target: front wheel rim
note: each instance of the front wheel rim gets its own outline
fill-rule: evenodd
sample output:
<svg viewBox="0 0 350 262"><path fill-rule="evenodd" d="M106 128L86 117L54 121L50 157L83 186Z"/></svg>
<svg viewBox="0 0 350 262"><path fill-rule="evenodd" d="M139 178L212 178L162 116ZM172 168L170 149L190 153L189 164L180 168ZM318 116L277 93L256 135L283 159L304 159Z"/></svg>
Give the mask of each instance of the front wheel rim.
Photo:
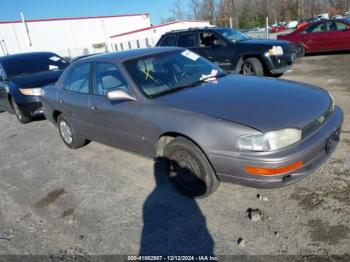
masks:
<svg viewBox="0 0 350 262"><path fill-rule="evenodd" d="M242 65L242 71L244 75L254 75L254 73L253 66L250 64L246 63Z"/></svg>
<svg viewBox="0 0 350 262"><path fill-rule="evenodd" d="M197 190L203 191L203 188L205 188L204 182L200 176L200 174L196 173L200 170L199 163L189 154L184 150L178 150L174 152L170 155L169 171L169 175L173 182L179 186L183 189L188 192L199 191Z"/></svg>
<svg viewBox="0 0 350 262"><path fill-rule="evenodd" d="M303 52L302 48L298 46L296 48L297 55L301 56Z"/></svg>
<svg viewBox="0 0 350 262"><path fill-rule="evenodd" d="M72 136L72 132L70 127L67 122L63 121L61 121L60 124L60 132L64 141L68 144L71 144L73 140Z"/></svg>

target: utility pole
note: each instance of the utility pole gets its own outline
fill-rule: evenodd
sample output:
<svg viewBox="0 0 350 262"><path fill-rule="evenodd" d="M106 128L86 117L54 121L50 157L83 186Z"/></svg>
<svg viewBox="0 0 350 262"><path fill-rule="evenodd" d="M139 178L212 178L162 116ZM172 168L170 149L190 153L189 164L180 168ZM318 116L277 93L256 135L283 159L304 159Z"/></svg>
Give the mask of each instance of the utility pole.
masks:
<svg viewBox="0 0 350 262"><path fill-rule="evenodd" d="M237 11L234 0L231 0L234 13L235 21L235 25L237 29L238 27L238 16Z"/></svg>

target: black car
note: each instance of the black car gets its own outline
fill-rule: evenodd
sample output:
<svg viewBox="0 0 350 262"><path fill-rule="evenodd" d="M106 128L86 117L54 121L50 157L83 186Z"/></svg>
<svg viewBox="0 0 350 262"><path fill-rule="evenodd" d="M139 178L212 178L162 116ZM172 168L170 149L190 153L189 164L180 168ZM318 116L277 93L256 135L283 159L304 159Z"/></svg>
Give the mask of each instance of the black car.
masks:
<svg viewBox="0 0 350 262"><path fill-rule="evenodd" d="M42 87L48 84L56 82L69 63L55 53L49 52L31 52L0 57L0 112L7 111L11 113L15 113L16 116L21 123L27 123L36 117L43 116L42 105L40 99L41 91Z"/></svg>
<svg viewBox="0 0 350 262"><path fill-rule="evenodd" d="M226 28L209 27L207 28L196 28L185 30L174 31L164 34L158 42L156 46L175 46L187 48L211 61L216 63L223 69L229 72L234 72L247 75L268 76L273 76L278 77L291 68L293 63L296 59L296 55L291 45L286 41L267 40L259 39L253 39L246 35L234 29Z"/></svg>

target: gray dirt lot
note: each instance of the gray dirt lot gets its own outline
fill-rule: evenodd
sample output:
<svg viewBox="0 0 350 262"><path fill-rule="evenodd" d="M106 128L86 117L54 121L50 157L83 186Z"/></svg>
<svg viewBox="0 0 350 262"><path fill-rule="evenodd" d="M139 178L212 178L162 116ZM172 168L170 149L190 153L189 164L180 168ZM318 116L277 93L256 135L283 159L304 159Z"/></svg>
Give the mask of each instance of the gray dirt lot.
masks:
<svg viewBox="0 0 350 262"><path fill-rule="evenodd" d="M350 62L350 54L309 56L298 61L292 72L287 73L283 78L319 85L330 91L346 114L341 142L333 157L317 172L303 181L289 187L275 190L259 190L224 183L214 195L206 199L195 201L184 197L175 192L151 160L95 143L76 151L68 150L61 141L56 128L46 121L40 121L21 126L13 116L6 113L0 114L0 254L58 254L64 252L71 254L138 254L140 250L144 253L159 254L248 254L252 255L271 254L344 254L350 251ZM263 220L253 224L247 217L247 208L260 208L264 215ZM246 241L246 247L239 247L236 240L241 237ZM268 197L268 201L257 200L257 193Z"/></svg>

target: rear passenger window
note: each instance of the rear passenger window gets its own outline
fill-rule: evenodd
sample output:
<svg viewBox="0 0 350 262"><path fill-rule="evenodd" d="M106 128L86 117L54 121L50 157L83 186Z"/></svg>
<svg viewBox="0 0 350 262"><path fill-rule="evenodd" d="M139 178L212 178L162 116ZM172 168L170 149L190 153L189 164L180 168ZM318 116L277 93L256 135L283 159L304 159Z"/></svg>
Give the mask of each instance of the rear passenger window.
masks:
<svg viewBox="0 0 350 262"><path fill-rule="evenodd" d="M160 43L159 46L173 46L174 44L175 36L167 36L163 38Z"/></svg>
<svg viewBox="0 0 350 262"><path fill-rule="evenodd" d="M193 33L189 33L187 34L180 34L178 37L177 46L182 47L194 47L195 45L195 34Z"/></svg>
<svg viewBox="0 0 350 262"><path fill-rule="evenodd" d="M90 72L91 64L89 63L83 63L85 64L80 64L71 69L71 70L68 75L64 84L64 89L69 91L87 94L89 93L89 84Z"/></svg>

